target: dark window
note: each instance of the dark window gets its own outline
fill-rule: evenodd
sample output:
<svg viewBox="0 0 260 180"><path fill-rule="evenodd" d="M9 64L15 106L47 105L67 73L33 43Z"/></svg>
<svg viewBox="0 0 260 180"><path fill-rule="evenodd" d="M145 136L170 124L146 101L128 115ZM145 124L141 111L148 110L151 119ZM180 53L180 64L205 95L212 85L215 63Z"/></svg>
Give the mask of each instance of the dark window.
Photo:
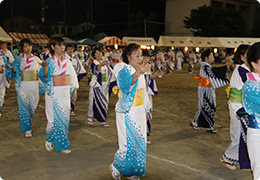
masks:
<svg viewBox="0 0 260 180"><path fill-rule="evenodd" d="M248 12L248 7L246 6L241 5L240 8L240 12Z"/></svg>
<svg viewBox="0 0 260 180"><path fill-rule="evenodd" d="M235 4L227 3L226 6L227 9L231 9L236 10L236 5Z"/></svg>
<svg viewBox="0 0 260 180"><path fill-rule="evenodd" d="M213 0L212 2L212 6L217 7L223 7L223 2L215 1Z"/></svg>

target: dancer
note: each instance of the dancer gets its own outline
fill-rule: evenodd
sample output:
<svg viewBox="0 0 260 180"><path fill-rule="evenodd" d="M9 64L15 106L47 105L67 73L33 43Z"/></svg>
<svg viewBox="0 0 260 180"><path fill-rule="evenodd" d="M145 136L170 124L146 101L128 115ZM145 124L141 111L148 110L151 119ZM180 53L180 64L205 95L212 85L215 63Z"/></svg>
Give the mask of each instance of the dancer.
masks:
<svg viewBox="0 0 260 180"><path fill-rule="evenodd" d="M189 66L188 70L190 74L192 74L194 70L194 65L196 60L196 56L193 50L191 52L190 50L188 57L189 55Z"/></svg>
<svg viewBox="0 0 260 180"><path fill-rule="evenodd" d="M116 110L116 117L119 148L115 155L113 163L109 166L113 179L120 180L120 172L129 179L136 180L140 179L136 176L144 176L146 169L146 132L147 134L146 125L146 115L151 107L146 90L146 85L144 77L144 73L150 70L151 66L148 64L141 63L141 55L142 55L140 47L136 44L130 44L124 49L123 56L124 63L119 63L115 66L114 71L117 78L117 84L119 88L119 99L116 105L115 112Z"/></svg>
<svg viewBox="0 0 260 180"><path fill-rule="evenodd" d="M4 99L6 90L6 88L9 88L10 86L11 70L9 66L10 65L8 60L7 59L4 55L0 55L0 118L2 115L2 107L4 103Z"/></svg>
<svg viewBox="0 0 260 180"><path fill-rule="evenodd" d="M191 123L192 128L198 131L199 127L203 127L207 128L207 132L216 133L218 132L213 127L215 118L216 104L215 89L225 85L229 83L229 81L227 75L227 66L219 67L211 67L210 63L213 63L214 59L213 55L210 50L206 50L202 53L201 57L203 62L202 61L202 66L201 66L199 75L194 78L199 81L198 92L198 110L195 116L193 121Z"/></svg>
<svg viewBox="0 0 260 180"><path fill-rule="evenodd" d="M75 47L71 44L68 44L66 47L65 57L69 59L71 62L74 68L77 75L78 82L85 76L87 75L86 70L84 68L82 64L76 55L73 54L74 48ZM72 98L71 100L71 113L69 114L74 115L75 115L75 104L72 102Z"/></svg>
<svg viewBox="0 0 260 180"><path fill-rule="evenodd" d="M151 104L151 108L149 110L147 114L147 138L149 135L150 137L151 132L152 118L153 105L152 100L152 96L158 94L158 91L156 83L155 78L160 77L158 78L162 78L162 77L164 73L163 71L155 71L153 74L152 69L151 69L144 74L144 75L146 83L146 89L148 93L148 97ZM143 55L143 60L144 64L150 63L151 60L150 55L148 50L143 50L142 57ZM147 144L151 144L151 142L148 138L147 139Z"/></svg>
<svg viewBox="0 0 260 180"><path fill-rule="evenodd" d="M253 177L255 180L259 180L260 178L260 155L259 153L260 149L260 145L259 141L260 137L260 100L259 102L260 96L259 92L260 90L260 42L257 42L250 47L247 53L247 60L250 67L251 73L250 71L247 75L248 79L245 83L242 90L242 102L245 109L248 114L250 115L248 119L249 123L247 131L247 147L250 160L251 167L253 172Z"/></svg>
<svg viewBox="0 0 260 180"><path fill-rule="evenodd" d="M248 67L245 65L246 59L246 53L250 46L242 44L238 47L234 57L234 61L236 65L236 68L235 68L231 77L230 83L229 100L228 104L229 104L230 126L230 135L231 143L226 150L223 156L221 162L227 167L233 170L237 169L236 168L235 164L238 164L240 160L239 159L239 144L240 140L241 124L240 120L238 119L236 114L237 110L241 108L242 106L242 88L246 80L247 80L246 73L250 71Z"/></svg>
<svg viewBox="0 0 260 180"><path fill-rule="evenodd" d="M110 54L109 59L111 62L111 66L113 69L115 65L119 62L120 62L120 56L116 53L116 49L112 49L112 53Z"/></svg>
<svg viewBox="0 0 260 180"><path fill-rule="evenodd" d="M11 51L7 49L7 43L3 41L0 43L0 53L2 53L5 57L6 55L6 57L8 60L11 66L12 62L13 64L14 59L13 55Z"/></svg>
<svg viewBox="0 0 260 180"><path fill-rule="evenodd" d="M167 55L168 56L166 62L166 68L167 66L166 73L168 74L172 73L173 69L174 71L175 63L174 65L175 59L175 52L171 49L173 48L169 48L169 52L168 50Z"/></svg>
<svg viewBox="0 0 260 180"><path fill-rule="evenodd" d="M38 105L40 93L38 92L44 93L39 88L39 80L38 73L41 67L40 64L42 61L37 57L32 54L32 43L29 39L25 38L21 40L20 45L22 52L22 54L15 59L11 67L13 74L11 79L15 78L15 85L17 93L18 105L19 112L20 126L21 132L25 132L25 137L32 137L32 120L34 116L35 111Z"/></svg>
<svg viewBox="0 0 260 180"><path fill-rule="evenodd" d="M181 70L182 68L182 63L184 56L181 50L179 49L177 49L176 58L176 68L177 70Z"/></svg>
<svg viewBox="0 0 260 180"><path fill-rule="evenodd" d="M46 116L48 121L46 129L46 139L45 146L47 151L54 151L53 143L55 146L55 152L60 151L67 154L71 152L70 148L69 135L70 110L71 98L73 103L75 104L77 97L77 90L79 86L78 83L77 76L70 60L63 56L65 48L65 41L60 37L53 37L49 40L49 44L50 52L51 56L44 62L40 72L40 77L43 82L47 83L47 90L45 94L45 108Z"/></svg>
<svg viewBox="0 0 260 180"><path fill-rule="evenodd" d="M97 47L92 50L92 55L95 59L94 60L90 65L90 71L92 75L92 78L90 84L89 97L88 118L87 122L89 125L93 125L93 120L96 120L100 122L102 126L106 127L110 127L108 123L106 123L107 109L108 111L109 96L112 91L112 89L116 84L115 78L113 72L113 71L110 67L110 62L108 61L101 61L104 54L102 48L98 47Z"/></svg>

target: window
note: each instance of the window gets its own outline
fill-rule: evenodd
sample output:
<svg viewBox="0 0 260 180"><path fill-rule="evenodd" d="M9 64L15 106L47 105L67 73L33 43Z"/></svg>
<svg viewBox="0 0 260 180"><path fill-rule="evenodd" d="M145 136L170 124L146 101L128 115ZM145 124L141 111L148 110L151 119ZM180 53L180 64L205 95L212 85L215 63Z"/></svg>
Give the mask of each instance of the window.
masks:
<svg viewBox="0 0 260 180"><path fill-rule="evenodd" d="M212 2L212 6L217 7L223 7L223 2L215 1L213 0Z"/></svg>
<svg viewBox="0 0 260 180"><path fill-rule="evenodd" d="M236 5L235 4L227 3L226 6L227 9L231 9L236 10Z"/></svg>
<svg viewBox="0 0 260 180"><path fill-rule="evenodd" d="M248 12L248 7L243 5L241 5L240 8L240 12Z"/></svg>

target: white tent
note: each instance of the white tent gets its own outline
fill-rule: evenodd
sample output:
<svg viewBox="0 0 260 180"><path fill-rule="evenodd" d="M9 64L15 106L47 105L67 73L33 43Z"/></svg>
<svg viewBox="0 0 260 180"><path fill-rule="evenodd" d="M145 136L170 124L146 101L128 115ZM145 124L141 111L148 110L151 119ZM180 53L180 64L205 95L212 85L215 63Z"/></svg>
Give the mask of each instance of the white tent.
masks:
<svg viewBox="0 0 260 180"><path fill-rule="evenodd" d="M219 40L218 38L213 38L197 37L193 37L169 36L160 36L158 43L158 46L165 46L182 47L186 47L184 46L191 47L222 47L222 45Z"/></svg>
<svg viewBox="0 0 260 180"><path fill-rule="evenodd" d="M230 48L235 48L242 44L245 44L252 45L256 42L260 42L260 38L226 38L220 37L219 39L223 47Z"/></svg>
<svg viewBox="0 0 260 180"><path fill-rule="evenodd" d="M141 45L151 45L149 46L153 45L157 45L157 44L154 39L155 38L149 37L123 37L123 39L121 39L127 43L127 44L134 43Z"/></svg>
<svg viewBox="0 0 260 180"><path fill-rule="evenodd" d="M203 48L210 47L229 48L235 48L239 46L241 44L247 44L251 45L255 43L256 42L260 42L260 38L243 38L239 37L235 38L223 37L194 37L166 36L160 36L160 38L158 42L158 46L165 46L182 47L186 47L184 46L191 47L205 47Z"/></svg>
<svg viewBox="0 0 260 180"><path fill-rule="evenodd" d="M0 40L3 41L8 42L12 42L12 38L4 31L2 27L0 27Z"/></svg>

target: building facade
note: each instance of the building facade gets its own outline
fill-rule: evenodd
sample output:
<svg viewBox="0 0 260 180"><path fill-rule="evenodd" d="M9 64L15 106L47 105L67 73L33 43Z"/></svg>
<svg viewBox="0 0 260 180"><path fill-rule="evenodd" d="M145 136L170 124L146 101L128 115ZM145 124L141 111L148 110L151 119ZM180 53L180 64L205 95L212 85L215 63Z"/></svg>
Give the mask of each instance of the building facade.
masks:
<svg viewBox="0 0 260 180"><path fill-rule="evenodd" d="M165 22L165 35L172 36L193 36L192 32L185 28L184 27L184 21L185 17L189 17L192 9L196 9L201 6L205 5L210 6L217 6L223 8L230 8L240 12L244 18L246 22L246 28L247 36L254 36L254 29L256 25L260 24L257 22L260 17L260 7L259 3L255 0L168 0L166 1Z"/></svg>

